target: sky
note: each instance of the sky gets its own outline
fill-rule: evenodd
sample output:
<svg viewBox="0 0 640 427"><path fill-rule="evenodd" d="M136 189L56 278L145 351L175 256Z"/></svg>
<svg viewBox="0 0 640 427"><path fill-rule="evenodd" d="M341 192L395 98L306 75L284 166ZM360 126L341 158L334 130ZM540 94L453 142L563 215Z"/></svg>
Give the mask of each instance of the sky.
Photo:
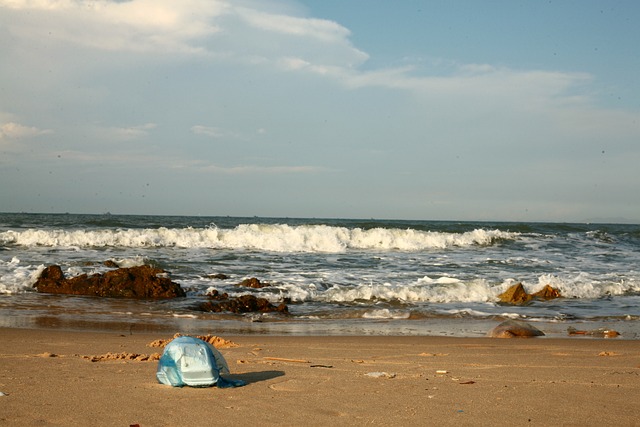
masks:
<svg viewBox="0 0 640 427"><path fill-rule="evenodd" d="M0 211L340 218L584 222L640 222L640 25L640 2L602 0L501 1L259 0L94 0L0 0Z"/></svg>

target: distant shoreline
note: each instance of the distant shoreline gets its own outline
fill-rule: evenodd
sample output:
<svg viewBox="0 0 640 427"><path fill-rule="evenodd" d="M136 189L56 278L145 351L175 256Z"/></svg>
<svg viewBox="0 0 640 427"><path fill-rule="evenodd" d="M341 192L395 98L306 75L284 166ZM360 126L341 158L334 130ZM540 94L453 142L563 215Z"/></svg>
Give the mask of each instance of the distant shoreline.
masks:
<svg viewBox="0 0 640 427"><path fill-rule="evenodd" d="M616 217L606 218L596 218L572 221L540 220L513 220L499 219L495 220L485 219L476 220L468 219L428 219L372 218L312 217L276 216L214 215L188 214L150 214L128 213L113 213L109 212L99 213L52 212L32 212L22 211L20 212L0 212L0 215L4 214L11 215L64 215L109 216L142 217L176 218L176 217L193 218L230 218L254 220L256 219L275 220L332 221L374 221L397 222L415 222L413 221L443 223L452 222L456 223L517 224L529 223L534 224L577 224L588 225L592 224L613 225L640 225L640 219L636 220Z"/></svg>

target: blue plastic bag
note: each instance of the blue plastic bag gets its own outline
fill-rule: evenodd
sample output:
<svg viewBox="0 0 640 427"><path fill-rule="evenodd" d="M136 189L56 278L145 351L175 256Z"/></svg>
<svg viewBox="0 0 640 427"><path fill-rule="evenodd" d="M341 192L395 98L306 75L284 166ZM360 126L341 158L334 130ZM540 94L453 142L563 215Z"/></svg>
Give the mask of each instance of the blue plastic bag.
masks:
<svg viewBox="0 0 640 427"><path fill-rule="evenodd" d="M220 388L244 386L245 382L241 380L234 380L222 378L221 374L229 374L228 366L221 353L207 342L193 337L183 336L171 341L165 348L159 362L156 377L160 383L178 387L188 386L195 387L210 387L215 385Z"/></svg>

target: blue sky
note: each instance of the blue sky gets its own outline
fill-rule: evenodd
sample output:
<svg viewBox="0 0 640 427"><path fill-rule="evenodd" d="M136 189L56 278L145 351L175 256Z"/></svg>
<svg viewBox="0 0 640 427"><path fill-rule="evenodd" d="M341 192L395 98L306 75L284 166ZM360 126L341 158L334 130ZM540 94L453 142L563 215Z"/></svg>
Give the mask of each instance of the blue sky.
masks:
<svg viewBox="0 0 640 427"><path fill-rule="evenodd" d="M639 3L635 1L319 1L132 0L128 1L0 0L0 211L259 216L545 221L640 220L640 92Z"/></svg>

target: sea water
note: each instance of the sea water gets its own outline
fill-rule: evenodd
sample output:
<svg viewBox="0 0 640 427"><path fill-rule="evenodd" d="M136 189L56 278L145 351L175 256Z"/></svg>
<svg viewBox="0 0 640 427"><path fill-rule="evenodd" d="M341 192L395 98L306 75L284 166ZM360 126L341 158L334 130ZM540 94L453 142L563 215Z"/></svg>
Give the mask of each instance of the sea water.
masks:
<svg viewBox="0 0 640 427"><path fill-rule="evenodd" d="M158 330L189 332L287 334L371 334L481 336L502 319L521 319L535 324L549 336L566 336L569 325L583 331L604 328L619 330L626 339L640 338L640 225L379 220L204 217L50 214L0 214L0 326L21 327L107 328L125 331ZM135 300L39 294L32 287L45 266L59 264L67 277L109 271L104 261L114 261L120 268L147 264L162 268L187 291L187 298L171 300ZM259 314L204 313L195 308L214 289L234 297L250 293L276 304L286 301L291 315ZM562 298L519 306L499 304L497 296L518 281L531 293L549 284L560 291ZM252 276L271 286L259 289L239 288L236 284Z"/></svg>

